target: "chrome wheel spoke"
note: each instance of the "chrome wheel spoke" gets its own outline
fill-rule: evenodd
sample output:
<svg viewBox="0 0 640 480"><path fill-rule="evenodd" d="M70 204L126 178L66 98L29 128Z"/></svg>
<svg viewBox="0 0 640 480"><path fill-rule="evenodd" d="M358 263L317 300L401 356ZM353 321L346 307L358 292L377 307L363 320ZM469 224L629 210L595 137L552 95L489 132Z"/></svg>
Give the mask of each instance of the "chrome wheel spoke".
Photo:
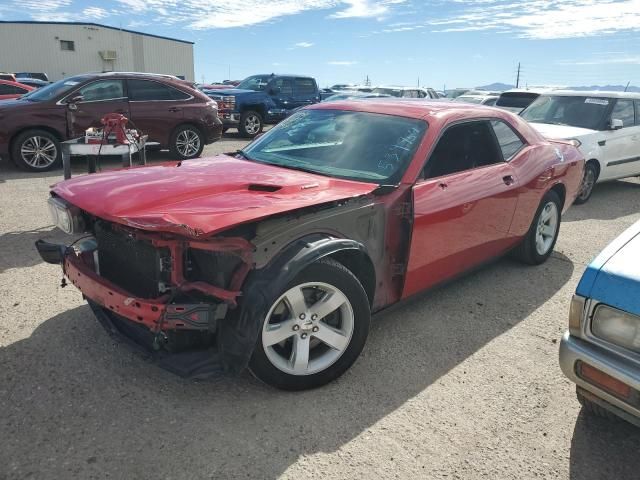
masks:
<svg viewBox="0 0 640 480"><path fill-rule="evenodd" d="M313 336L332 348L339 350L345 349L348 345L350 338L345 335L344 333L325 324L320 322L318 326L318 331L312 334Z"/></svg>
<svg viewBox="0 0 640 480"><path fill-rule="evenodd" d="M292 370L298 374L304 374L307 372L309 364L310 342L310 336L303 337L297 335L294 337L291 361Z"/></svg>
<svg viewBox="0 0 640 480"><path fill-rule="evenodd" d="M294 319L275 324L269 324L263 335L263 341L265 346L272 346L280 343L289 338L295 334L293 327L296 323Z"/></svg>
<svg viewBox="0 0 640 480"><path fill-rule="evenodd" d="M290 310L291 314L294 319L298 318L306 312L307 308L305 299L302 290L298 288L295 288L290 290L286 293L285 300Z"/></svg>
<svg viewBox="0 0 640 480"><path fill-rule="evenodd" d="M315 304L309 309L313 319L321 320L342 306L348 299L340 292L337 291L330 294ZM314 314L318 317L313 318Z"/></svg>

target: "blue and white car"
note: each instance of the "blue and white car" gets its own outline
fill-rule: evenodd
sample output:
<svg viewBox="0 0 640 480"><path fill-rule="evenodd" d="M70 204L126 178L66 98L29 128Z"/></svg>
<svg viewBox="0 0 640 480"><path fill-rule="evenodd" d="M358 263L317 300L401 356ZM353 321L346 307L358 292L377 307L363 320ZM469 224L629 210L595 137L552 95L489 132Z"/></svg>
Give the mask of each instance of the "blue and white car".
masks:
<svg viewBox="0 0 640 480"><path fill-rule="evenodd" d="M606 417L618 416L640 427L640 222L637 222L611 243L593 260L584 273L571 302L569 318L569 329L563 337L560 347L560 365L565 375L577 385L577 394L580 402L587 411Z"/></svg>

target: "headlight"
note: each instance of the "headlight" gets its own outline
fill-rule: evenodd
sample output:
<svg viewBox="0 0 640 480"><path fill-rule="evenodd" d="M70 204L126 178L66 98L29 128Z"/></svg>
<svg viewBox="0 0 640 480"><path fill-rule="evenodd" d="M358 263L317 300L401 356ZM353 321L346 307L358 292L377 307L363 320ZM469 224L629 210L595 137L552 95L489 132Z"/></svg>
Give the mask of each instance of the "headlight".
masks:
<svg viewBox="0 0 640 480"><path fill-rule="evenodd" d="M640 317L622 311L605 305L599 305L594 314L591 328L594 335L611 343L628 349L640 353Z"/></svg>
<svg viewBox="0 0 640 480"><path fill-rule="evenodd" d="M580 147L582 144L583 143L579 140L575 138L570 138L568 139L567 139L572 145L576 147Z"/></svg>
<svg viewBox="0 0 640 480"><path fill-rule="evenodd" d="M80 209L59 198L51 197L48 201L49 209L53 224L68 234L74 234L83 233L85 230L85 223L81 213Z"/></svg>
<svg viewBox="0 0 640 480"><path fill-rule="evenodd" d="M580 336L581 329L583 316L584 316L585 298L578 295L573 295L570 306L569 315L569 329L571 334L576 336Z"/></svg>

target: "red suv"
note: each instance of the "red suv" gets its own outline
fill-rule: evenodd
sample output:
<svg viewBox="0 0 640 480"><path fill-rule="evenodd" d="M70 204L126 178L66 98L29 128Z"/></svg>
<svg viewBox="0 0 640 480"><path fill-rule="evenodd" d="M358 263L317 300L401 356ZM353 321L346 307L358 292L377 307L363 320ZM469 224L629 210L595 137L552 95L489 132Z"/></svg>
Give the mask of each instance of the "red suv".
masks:
<svg viewBox="0 0 640 480"><path fill-rule="evenodd" d="M56 167L61 161L60 142L66 140L83 136L86 129L100 126L100 120L105 114L114 112L124 114L137 129L149 136L149 141L159 142L162 148L168 148L179 159L186 159L200 156L205 144L220 140L222 133L222 126L217 114L217 104L184 81L167 76L149 74L121 73L109 73L80 75L64 79L34 91L18 99L0 102L0 157L8 155L17 166L30 171L44 171Z"/></svg>

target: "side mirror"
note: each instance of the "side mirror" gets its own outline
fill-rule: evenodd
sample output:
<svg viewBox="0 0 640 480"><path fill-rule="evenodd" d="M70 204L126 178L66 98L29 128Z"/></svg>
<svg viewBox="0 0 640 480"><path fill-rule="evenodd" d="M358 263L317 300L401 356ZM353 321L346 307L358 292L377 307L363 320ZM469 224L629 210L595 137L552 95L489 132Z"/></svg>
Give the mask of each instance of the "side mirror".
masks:
<svg viewBox="0 0 640 480"><path fill-rule="evenodd" d="M83 101L84 97L81 95L77 95L68 100L67 104L69 109L71 110L75 110L77 109L77 105L76 104Z"/></svg>
<svg viewBox="0 0 640 480"><path fill-rule="evenodd" d="M276 95L280 93L281 89L278 87L272 87L269 92L271 96L272 95Z"/></svg>
<svg viewBox="0 0 640 480"><path fill-rule="evenodd" d="M610 124L610 129L612 130L616 130L620 129L624 127L624 123L623 120L619 119L611 119Z"/></svg>

